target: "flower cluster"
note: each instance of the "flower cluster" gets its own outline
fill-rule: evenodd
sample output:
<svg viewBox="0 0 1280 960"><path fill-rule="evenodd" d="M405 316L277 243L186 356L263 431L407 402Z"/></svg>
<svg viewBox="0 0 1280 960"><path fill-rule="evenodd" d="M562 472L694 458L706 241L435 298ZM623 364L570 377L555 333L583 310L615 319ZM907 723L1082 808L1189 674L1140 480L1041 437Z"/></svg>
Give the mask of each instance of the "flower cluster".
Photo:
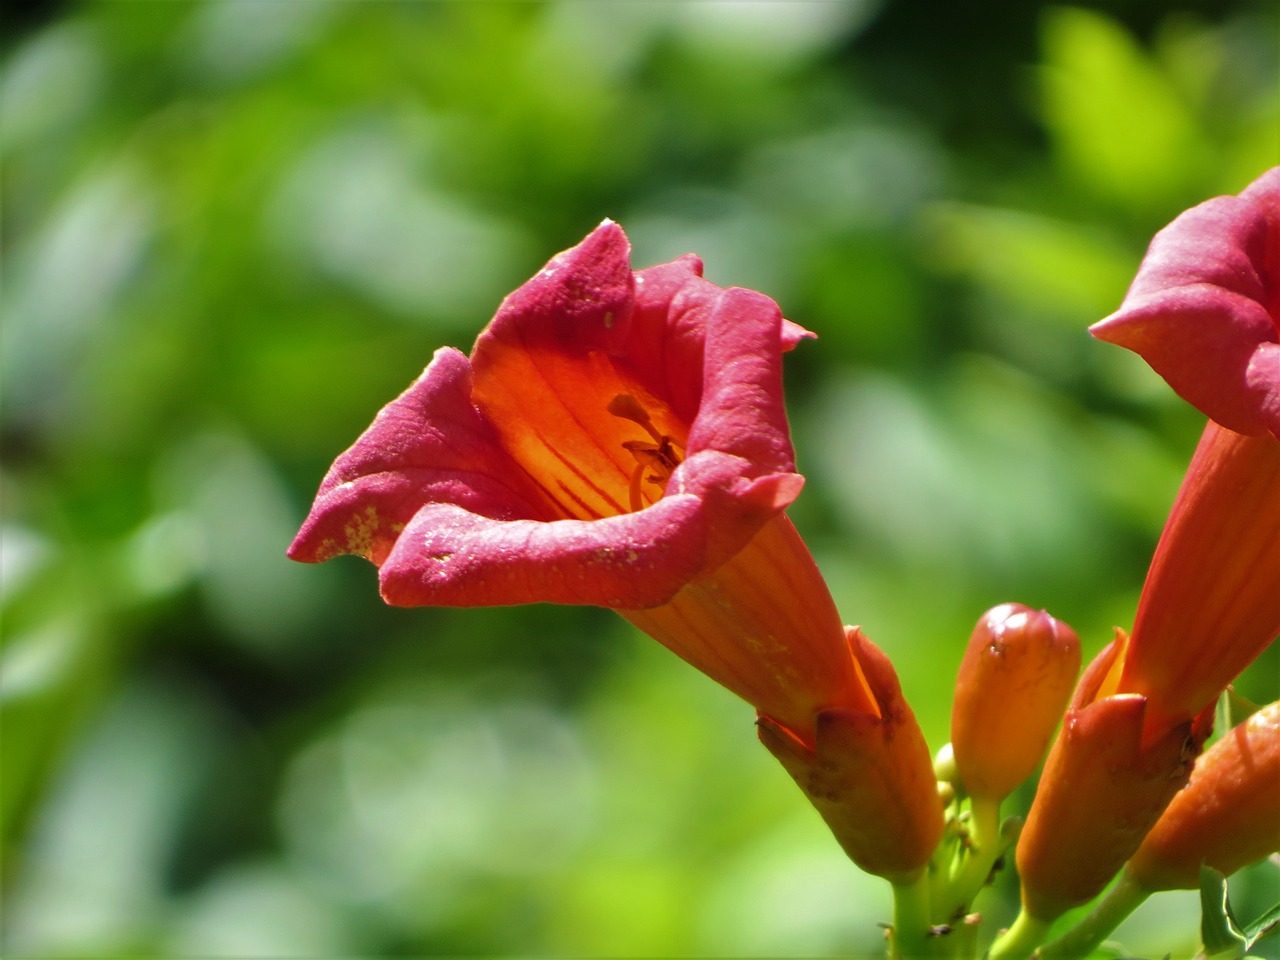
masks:
<svg viewBox="0 0 1280 960"><path fill-rule="evenodd" d="M468 606L545 602L607 606L755 708L759 739L789 773L854 862L895 886L891 956L936 955L938 939L953 935L951 956L974 955L974 899L1015 846L1024 912L992 949L992 958L1027 956L1060 914L1095 897L1118 873L1127 904L1152 890L1194 885L1201 862L1230 872L1280 846L1280 717L1274 704L1222 738L1197 764L1222 690L1280 633L1280 172L1277 167L1236 197L1220 197L1188 211L1157 235L1120 310L1092 328L1096 337L1134 349L1209 419L1155 552L1133 622L1080 673L1080 642L1070 626L1019 603L994 607L977 622L962 660L952 713L951 743L934 761L888 658L858 628L845 626L816 564L785 511L801 491L783 402L782 357L810 335L760 292L713 285L694 255L635 272L622 228L608 220L507 297L468 355L446 347L332 466L288 555L308 563L354 553L377 565L383 598L390 604ZM1049 752L1027 820L1000 820L1001 803L1034 773ZM1042 956L1069 956L1083 940L1045 944Z"/></svg>
<svg viewBox="0 0 1280 960"><path fill-rule="evenodd" d="M1209 419L1158 544L1141 594L1131 636L1123 633L1093 661L1081 681L1049 759L1017 853L1025 912L1043 923L1096 896L1134 851L1188 778L1210 729L1218 695L1280 632L1280 170L1269 171L1237 197L1219 197L1187 211L1156 236L1120 309L1091 328L1096 337L1134 349Z"/></svg>

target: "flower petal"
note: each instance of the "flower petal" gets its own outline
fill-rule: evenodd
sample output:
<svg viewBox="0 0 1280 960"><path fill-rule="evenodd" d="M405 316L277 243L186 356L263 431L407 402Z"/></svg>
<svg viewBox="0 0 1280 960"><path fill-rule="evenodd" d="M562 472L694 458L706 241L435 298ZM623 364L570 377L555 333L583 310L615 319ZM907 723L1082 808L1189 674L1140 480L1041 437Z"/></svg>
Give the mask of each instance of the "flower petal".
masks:
<svg viewBox="0 0 1280 960"><path fill-rule="evenodd" d="M1188 210L1157 234L1120 309L1091 328L1094 337L1135 350L1183 397L1217 422L1239 433L1254 434L1269 431L1280 438L1280 357L1275 350L1280 337L1280 167L1267 172L1238 197L1217 197Z"/></svg>
<svg viewBox="0 0 1280 960"><path fill-rule="evenodd" d="M493 319L478 338L472 356L478 379L486 375L485 365L491 354L509 343L526 350L546 346L581 353L591 350L617 351L624 345L634 297L634 282L629 263L630 245L621 227L607 219L576 246L557 254L531 279L505 298Z"/></svg>
<svg viewBox="0 0 1280 960"><path fill-rule="evenodd" d="M590 604L616 608L650 607L666 602L703 567L705 511L697 497L671 496L642 511L591 521L492 520L449 504L427 504L409 523L380 569L383 599L394 605L476 606L533 603Z"/></svg>
<svg viewBox="0 0 1280 960"><path fill-rule="evenodd" d="M666 603L686 583L709 574L745 545L796 497L804 481L795 472L781 388L781 355L808 332L783 320L775 302L753 291L720 288L701 278L701 261L693 255L632 275L626 234L607 220L576 247L560 254L504 301L468 359L452 350L441 351L419 381L388 407L331 470L289 555L314 561L349 551L381 565L383 597L395 604L489 605L545 601L643 609ZM658 476L634 451L660 439L673 445ZM646 420L616 412L623 396Z"/></svg>
<svg viewBox="0 0 1280 960"><path fill-rule="evenodd" d="M384 408L357 441L335 461L320 485L313 507L287 554L294 560L319 562L344 553L356 554L380 565L402 530L424 502L450 503L493 518L535 517L545 510L532 483L497 443L492 429L478 414L470 400L472 373L468 358L453 348L439 349L423 374L399 397Z"/></svg>

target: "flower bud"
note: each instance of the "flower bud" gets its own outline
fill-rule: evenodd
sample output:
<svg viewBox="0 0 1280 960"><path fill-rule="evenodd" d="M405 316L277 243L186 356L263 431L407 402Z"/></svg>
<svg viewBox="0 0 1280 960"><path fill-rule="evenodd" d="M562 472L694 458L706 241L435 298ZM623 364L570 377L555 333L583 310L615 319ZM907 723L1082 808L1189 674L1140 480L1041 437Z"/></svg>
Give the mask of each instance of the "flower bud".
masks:
<svg viewBox="0 0 1280 960"><path fill-rule="evenodd" d="M890 660L855 627L845 631L851 649L876 697L880 715L844 709L823 709L815 715L816 738L811 746L770 717L760 715L757 726L761 741L782 764L822 816L849 857L863 870L901 884L918 878L940 842L945 824L928 746L904 697Z"/></svg>
<svg viewBox="0 0 1280 960"><path fill-rule="evenodd" d="M969 795L999 801L1031 775L1043 757L1069 699L1081 659L1079 641L1073 629L1046 613L1017 604L1004 604L987 611L974 628L959 671L951 721L952 746L961 783Z"/></svg>
<svg viewBox="0 0 1280 960"><path fill-rule="evenodd" d="M1016 852L1024 913L1038 921L1050 922L1067 910L1093 899L1119 870L1186 780L1213 722L1213 704L1192 719L1166 730L1154 740L1143 735L1148 699L1138 694L1099 695L1104 684L1124 657L1129 638L1119 630L1116 641L1103 650L1085 670L1047 761Z"/></svg>
<svg viewBox="0 0 1280 960"><path fill-rule="evenodd" d="M1280 701L1266 706L1223 736L1195 765L1188 785L1176 795L1125 869L1146 891L1198 888L1201 862L1227 875L1280 849Z"/></svg>

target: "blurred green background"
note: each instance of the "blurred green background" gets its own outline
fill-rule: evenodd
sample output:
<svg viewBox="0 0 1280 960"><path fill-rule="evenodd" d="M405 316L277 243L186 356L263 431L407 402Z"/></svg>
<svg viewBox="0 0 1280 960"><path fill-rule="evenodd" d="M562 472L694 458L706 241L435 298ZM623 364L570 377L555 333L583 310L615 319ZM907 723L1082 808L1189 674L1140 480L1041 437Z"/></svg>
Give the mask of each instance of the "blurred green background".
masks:
<svg viewBox="0 0 1280 960"><path fill-rule="evenodd" d="M1264 0L1051 6L1038 2L331 2L327 0L176 0L7 7L0 84L3 177L2 494L3 951L6 956L862 956L879 952L888 888L851 867L794 786L754 739L751 710L614 617L595 609L391 610L378 602L373 568L356 559L295 566L283 554L327 465L443 344L468 345L504 295L608 215L628 229L639 267L698 251L713 282L762 289L820 337L788 358L788 395L806 491L794 510L844 613L891 654L934 749L944 744L954 671L975 617L1006 599L1044 607L1078 628L1089 656L1131 619L1147 561L1203 421L1137 359L1084 333L1118 304L1152 234L1188 205L1241 188L1280 158L1280 21ZM1195 896L1161 895L1123 929L1132 951L1179 956L1196 945ZM1277 872L1249 870L1232 886L1243 917L1275 898ZM1259 701L1280 695L1274 646L1241 685ZM979 907L1006 923L1017 893L1008 877Z"/></svg>

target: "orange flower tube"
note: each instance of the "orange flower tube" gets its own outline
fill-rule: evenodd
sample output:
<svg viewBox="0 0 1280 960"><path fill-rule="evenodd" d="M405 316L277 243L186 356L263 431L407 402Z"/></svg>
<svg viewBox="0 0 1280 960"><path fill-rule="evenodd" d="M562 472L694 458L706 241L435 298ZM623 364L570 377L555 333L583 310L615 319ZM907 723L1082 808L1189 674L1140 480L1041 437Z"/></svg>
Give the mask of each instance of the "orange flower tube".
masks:
<svg viewBox="0 0 1280 960"><path fill-rule="evenodd" d="M1089 955L1113 930L1155 891L1199 888L1202 863L1225 875L1280 849L1280 701L1263 708L1227 734L1198 760L1188 785L1175 796L1120 875L1086 917L1055 940L1040 947L1036 954L1044 960L1072 960ZM1025 917L1018 922L1027 927Z"/></svg>
<svg viewBox="0 0 1280 960"><path fill-rule="evenodd" d="M1249 437L1208 422L1157 547L1140 599L1130 648L1112 680L1116 691L1144 695L1150 703L1145 721L1149 737L1196 716L1280 633L1280 442L1267 433Z"/></svg>
<svg viewBox="0 0 1280 960"><path fill-rule="evenodd" d="M1144 890L1196 889L1199 885L1199 868L1202 862L1226 875L1280 850L1280 700L1261 709L1214 744L1197 762L1188 785L1174 798L1127 865L1126 870Z"/></svg>
<svg viewBox="0 0 1280 960"><path fill-rule="evenodd" d="M1212 725L1212 703L1198 718L1168 729L1155 739L1143 738L1147 699L1135 694L1100 695L1100 686L1116 663L1122 661L1129 641L1122 631L1085 671L1064 719L1063 727L1051 750L1017 848L1016 861L1021 880L1023 911L1044 926L1069 909L1089 901L1106 886L1189 776L1194 761Z"/></svg>

